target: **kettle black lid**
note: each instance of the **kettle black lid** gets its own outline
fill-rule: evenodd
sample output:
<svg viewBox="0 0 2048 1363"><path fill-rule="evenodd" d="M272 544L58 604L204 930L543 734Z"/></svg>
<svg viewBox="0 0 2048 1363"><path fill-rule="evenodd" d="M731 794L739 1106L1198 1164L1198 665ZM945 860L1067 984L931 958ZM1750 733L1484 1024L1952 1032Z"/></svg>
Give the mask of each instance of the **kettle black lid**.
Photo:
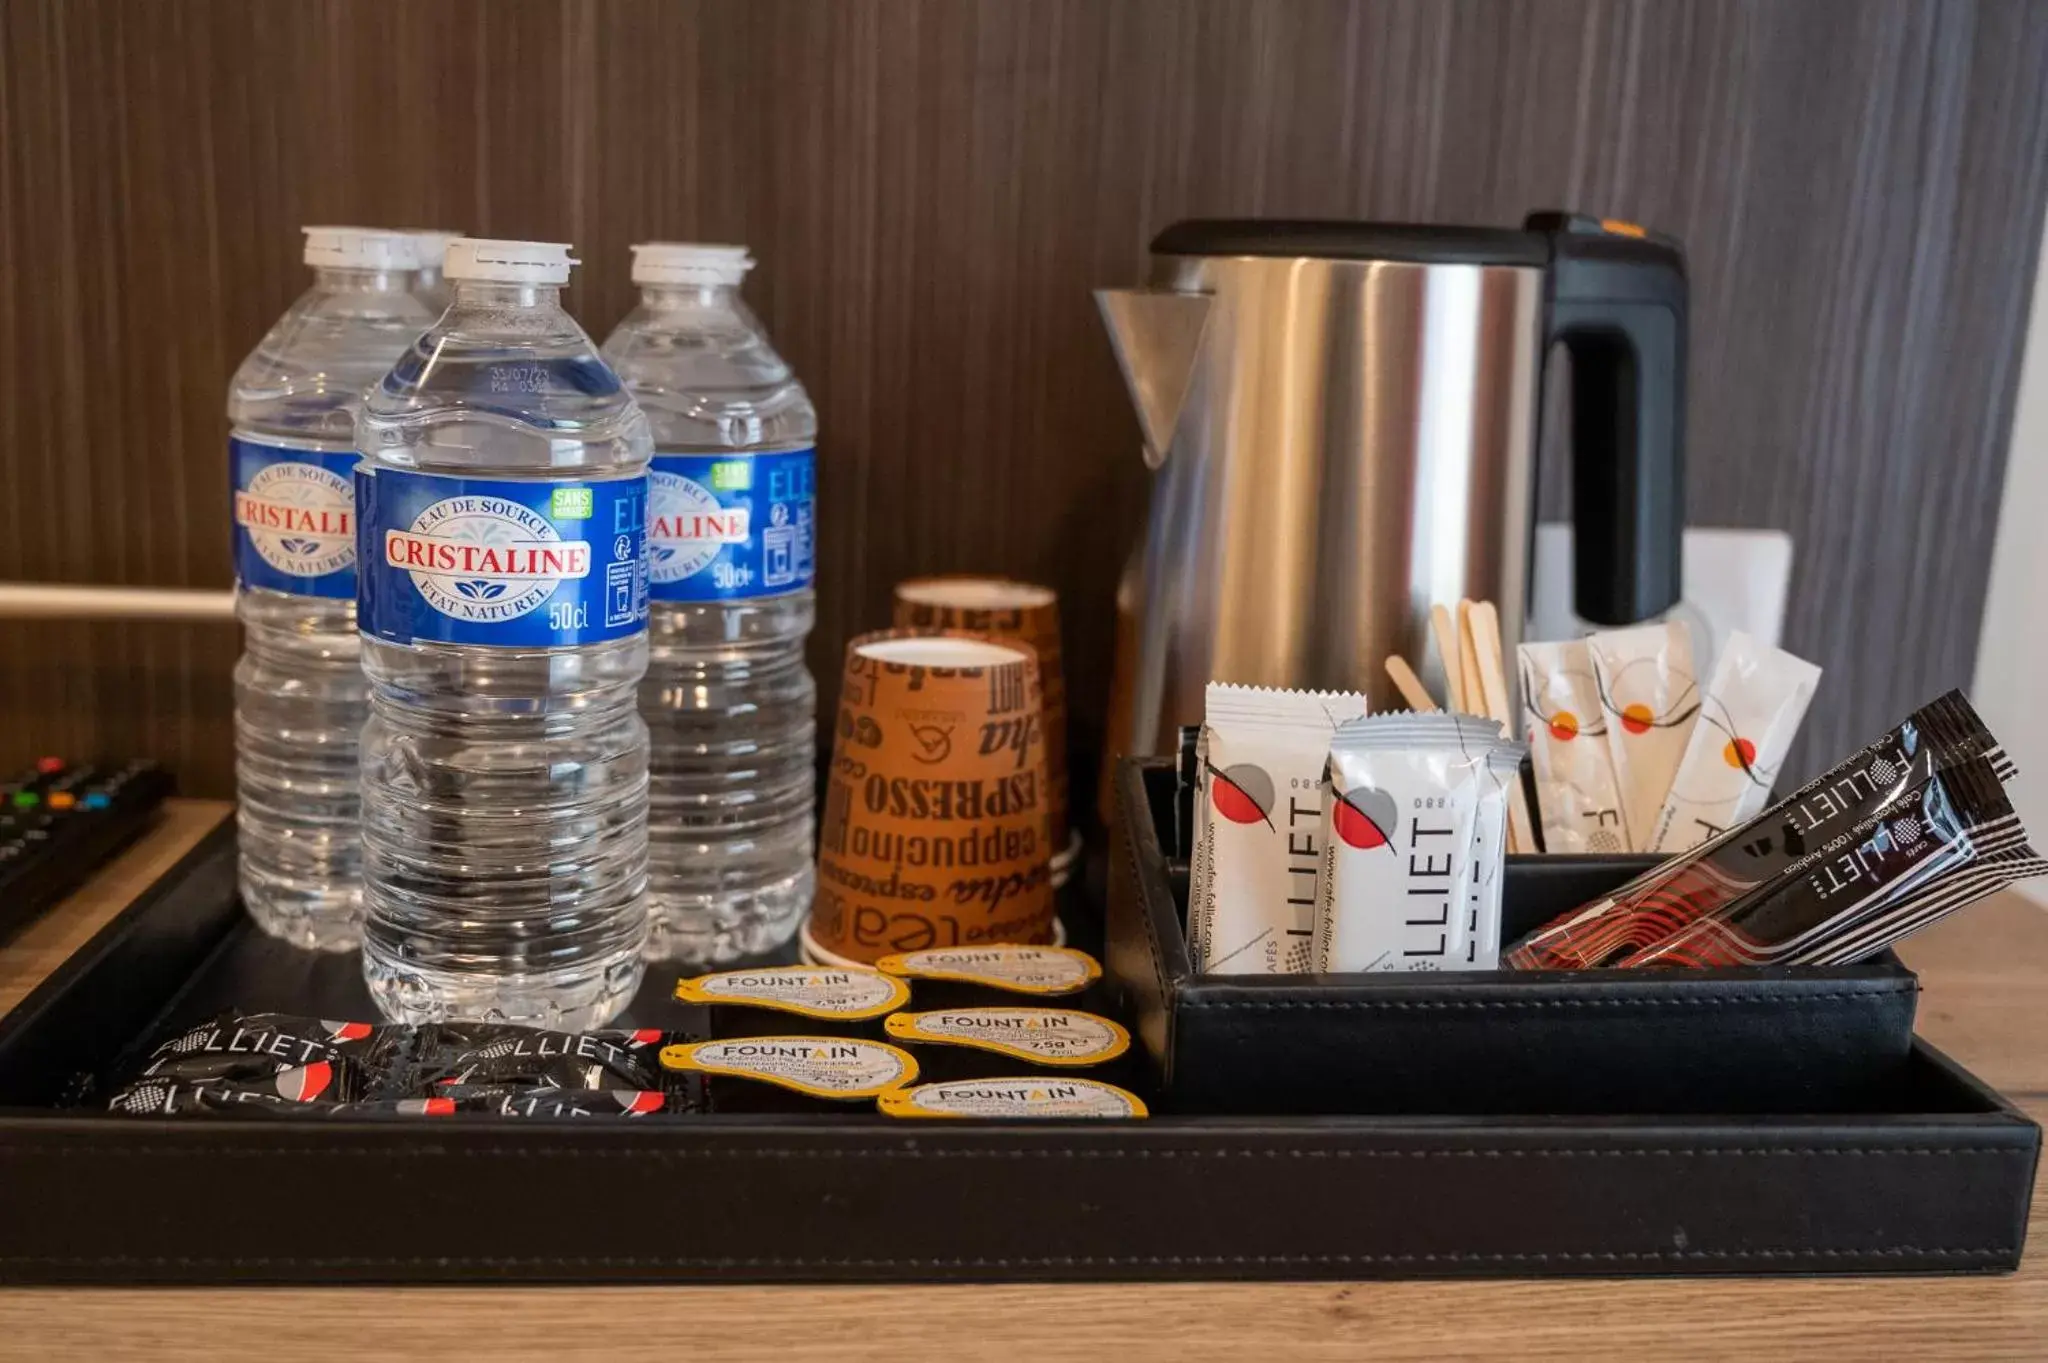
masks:
<svg viewBox="0 0 2048 1363"><path fill-rule="evenodd" d="M1161 231L1151 243L1151 253L1162 256L1248 256L1386 260L1422 264L1465 264L1544 267L1550 260L1549 244L1542 234L1511 229L1421 224L1351 222L1326 220L1196 219L1178 222Z"/></svg>

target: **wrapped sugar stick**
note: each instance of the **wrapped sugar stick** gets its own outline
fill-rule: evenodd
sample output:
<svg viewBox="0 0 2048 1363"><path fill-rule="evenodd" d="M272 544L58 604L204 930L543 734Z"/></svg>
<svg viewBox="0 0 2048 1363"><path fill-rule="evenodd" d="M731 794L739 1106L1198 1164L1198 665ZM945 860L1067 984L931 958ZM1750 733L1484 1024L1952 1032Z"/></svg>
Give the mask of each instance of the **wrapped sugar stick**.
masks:
<svg viewBox="0 0 2048 1363"><path fill-rule="evenodd" d="M1188 918L1195 969L1206 974L1298 974L1310 969L1318 879L1322 865L1322 774L1331 739L1341 722L1364 715L1367 701L1361 694L1286 691L1211 683L1205 694L1205 721L1199 743L1201 774Z"/></svg>
<svg viewBox="0 0 2048 1363"><path fill-rule="evenodd" d="M1766 803L1782 762L1800 726L1822 670L1786 652L1761 645L1740 631L1731 634L1720 654L1680 765L1648 838L1648 850L1668 854L1685 851L1753 817Z"/></svg>
<svg viewBox="0 0 2048 1363"><path fill-rule="evenodd" d="M1323 973L1493 969L1498 962L1500 869L1505 851L1509 781L1518 779L1522 746L1503 739L1498 725L1484 718L1433 713L1384 715L1348 722L1331 741L1324 796L1324 865L1315 924L1315 968Z"/></svg>
<svg viewBox="0 0 2048 1363"><path fill-rule="evenodd" d="M1594 634L1587 641L1597 688L1605 713L1608 743L1622 804L1623 819L1632 851L1648 850L1648 835L1667 794L1690 737L1699 709L1689 636L1681 622L1666 622Z"/></svg>
<svg viewBox="0 0 2048 1363"><path fill-rule="evenodd" d="M1630 850L1607 732L1608 723L1594 678L1590 652L1584 639L1550 643L1528 643L1518 646L1522 705L1533 768L1545 851L1552 854L1619 854Z"/></svg>
<svg viewBox="0 0 2048 1363"><path fill-rule="evenodd" d="M2012 764L1960 691L1953 691L1920 708L1891 731L1751 821L1670 860L1608 895L1558 917L1515 944L1503 955L1504 964L1513 969L1579 969L1607 965L1642 949L1784 872L1846 845L1858 824L1911 798L1930 776L1981 755L2003 781L2011 778Z"/></svg>
<svg viewBox="0 0 2048 1363"><path fill-rule="evenodd" d="M1907 799L1860 822L1842 846L1688 922L1684 927L1616 963L1623 967L1710 967L1801 964L1819 960L1858 960L1897 940L1903 923L1917 921L1928 902L1940 901L1948 912L1961 905L1947 892L1964 882L1978 899L2011 882L2012 873L2037 861L1992 763L1980 756L1928 775ZM2009 873L1987 877L1971 873L1987 866ZM1858 943L1853 954L1841 949L1848 940Z"/></svg>

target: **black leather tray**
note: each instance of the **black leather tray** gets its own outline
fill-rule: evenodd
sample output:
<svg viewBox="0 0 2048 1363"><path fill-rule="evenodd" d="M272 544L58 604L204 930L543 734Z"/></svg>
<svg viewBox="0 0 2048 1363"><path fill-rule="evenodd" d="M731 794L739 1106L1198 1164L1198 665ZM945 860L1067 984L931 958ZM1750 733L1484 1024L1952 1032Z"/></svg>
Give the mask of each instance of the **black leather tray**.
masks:
<svg viewBox="0 0 2048 1363"><path fill-rule="evenodd" d="M1838 1110L1884 1104L1883 1092L1909 1062L1919 981L1892 954L1856 967L1204 977L1194 972L1183 928L1188 889L1184 848L1178 848L1175 772L1166 762L1130 762L1119 771L1120 824L1110 882L1106 963L1148 1059L1155 1085L1182 1111L1538 1113L1644 1111L1727 1114ZM1501 910L1510 941L1654 866L1654 857L1509 857Z"/></svg>
<svg viewBox="0 0 2048 1363"><path fill-rule="evenodd" d="M348 1017L364 1006L350 961L293 954L248 929L233 898L233 835L224 829L77 954L0 1025L0 1279L18 1282L202 1282L1297 1278L1667 1273L1993 1271L2017 1264L2039 1141L2038 1127L1937 1053L1919 1048L1856 1107L1774 1116L1188 1116L1116 1125L894 1124L876 1116L682 1115L613 1122L444 1118L432 1123L124 1118L97 1109L125 1057L168 1022L229 1000ZM690 1025L654 981L630 1014L636 1025Z"/></svg>

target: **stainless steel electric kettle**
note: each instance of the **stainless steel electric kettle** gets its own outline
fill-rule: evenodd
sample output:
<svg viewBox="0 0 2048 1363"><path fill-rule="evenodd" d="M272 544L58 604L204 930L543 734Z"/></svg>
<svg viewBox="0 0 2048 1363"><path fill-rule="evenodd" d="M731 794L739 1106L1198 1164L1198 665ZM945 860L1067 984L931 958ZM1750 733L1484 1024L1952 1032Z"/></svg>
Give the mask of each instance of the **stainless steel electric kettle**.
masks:
<svg viewBox="0 0 2048 1363"><path fill-rule="evenodd" d="M1423 659L1430 604L1468 597L1496 602L1510 659L1527 609L1534 505L1533 465L1545 360L1555 347L1568 353L1578 613L1598 623L1630 623L1668 610L1680 593L1686 284L1678 246L1624 223L1545 213L1519 230L1334 222L1186 221L1153 240L1151 286L1096 295L1140 420L1147 462L1157 471L1143 540L1119 588L1119 645L1108 740L1111 755L1171 751L1175 726L1200 722L1205 682L1366 690L1377 707L1399 704L1382 668L1387 654Z"/></svg>

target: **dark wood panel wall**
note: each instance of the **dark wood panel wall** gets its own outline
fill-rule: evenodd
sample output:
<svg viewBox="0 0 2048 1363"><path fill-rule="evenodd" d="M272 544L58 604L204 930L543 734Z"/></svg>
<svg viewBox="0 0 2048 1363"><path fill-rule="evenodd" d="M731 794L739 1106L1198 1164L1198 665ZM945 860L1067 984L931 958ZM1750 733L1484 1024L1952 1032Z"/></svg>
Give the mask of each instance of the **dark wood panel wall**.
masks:
<svg viewBox="0 0 2048 1363"><path fill-rule="evenodd" d="M721 0L4 1L0 29L0 579L227 585L222 393L237 360L303 286L297 226L322 221L441 225L497 236L574 240L583 258L570 305L600 335L629 305L627 244L650 237L746 241L762 262L747 292L813 390L823 417L821 612L813 658L830 694L844 637L883 620L894 580L933 569L1001 570L1051 581L1066 601L1079 727L1098 722L1107 685L1111 585L1146 498L1136 436L1087 290L1138 278L1149 234L1185 214L1320 215L1511 223L1533 206L1575 205L1656 223L1689 243L1694 293L1689 491L1697 523L1785 527L1798 543L1788 643L1830 670L1795 767L1838 753L1944 685L1966 681L1974 653L2048 166L2048 6L2021 0L1445 0ZM229 790L231 628L0 623L0 758L100 749L163 754L199 792Z"/></svg>

